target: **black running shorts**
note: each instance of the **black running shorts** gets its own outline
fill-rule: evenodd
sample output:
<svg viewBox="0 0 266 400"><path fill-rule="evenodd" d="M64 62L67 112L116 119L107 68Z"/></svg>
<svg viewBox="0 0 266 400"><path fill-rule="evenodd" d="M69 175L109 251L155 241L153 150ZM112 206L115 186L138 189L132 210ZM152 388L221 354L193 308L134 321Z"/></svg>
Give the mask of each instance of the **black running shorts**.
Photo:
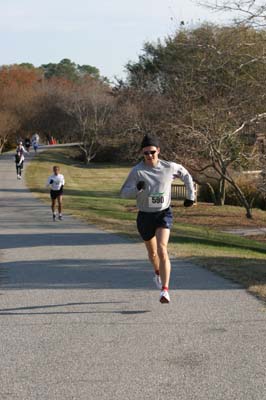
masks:
<svg viewBox="0 0 266 400"><path fill-rule="evenodd" d="M63 190L61 189L59 190L52 190L50 191L50 195L51 199L55 200L56 198L62 195L63 195Z"/></svg>
<svg viewBox="0 0 266 400"><path fill-rule="evenodd" d="M144 241L148 241L154 237L156 232L157 228L164 228L171 229L173 221L173 215L170 207L166 209L158 212L145 212L139 211L137 218L137 227L141 237Z"/></svg>

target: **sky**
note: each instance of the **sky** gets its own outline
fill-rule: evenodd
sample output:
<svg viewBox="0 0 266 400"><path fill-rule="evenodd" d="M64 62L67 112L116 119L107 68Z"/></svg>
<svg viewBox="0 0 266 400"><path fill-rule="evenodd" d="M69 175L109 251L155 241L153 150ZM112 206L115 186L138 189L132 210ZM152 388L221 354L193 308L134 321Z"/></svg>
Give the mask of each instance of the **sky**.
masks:
<svg viewBox="0 0 266 400"><path fill-rule="evenodd" d="M192 0L47 0L43 1L35 0L0 0L0 65L18 64L24 62L32 63L36 67L50 62L57 63L65 57L80 65L86 64L96 66L100 71L101 75L108 77L112 82L116 77L125 79L125 65L130 61L137 61L145 42L156 42L158 38L162 40L168 35L173 35L180 25L181 20L185 22L185 26L190 27L207 21L217 23L228 22L229 16L218 14L199 6Z"/></svg>

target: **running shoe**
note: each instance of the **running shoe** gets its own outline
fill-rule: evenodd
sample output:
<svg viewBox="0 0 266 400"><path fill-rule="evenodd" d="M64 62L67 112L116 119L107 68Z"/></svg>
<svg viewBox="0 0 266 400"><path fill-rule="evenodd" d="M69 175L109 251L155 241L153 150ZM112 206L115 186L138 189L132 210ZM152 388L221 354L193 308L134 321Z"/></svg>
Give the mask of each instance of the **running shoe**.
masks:
<svg viewBox="0 0 266 400"><path fill-rule="evenodd" d="M62 215L59 215L59 218L58 216L59 220L63 220L63 219Z"/></svg>
<svg viewBox="0 0 266 400"><path fill-rule="evenodd" d="M53 214L53 221L57 220L56 219L56 216L57 215Z"/></svg>
<svg viewBox="0 0 266 400"><path fill-rule="evenodd" d="M21 177L20 175L19 175L17 175L17 179L19 179L20 181Z"/></svg>
<svg viewBox="0 0 266 400"><path fill-rule="evenodd" d="M168 303L170 302L170 298L169 294L167 290L162 290L160 296L160 302L163 303Z"/></svg>
<svg viewBox="0 0 266 400"><path fill-rule="evenodd" d="M154 282L157 288L158 289L162 290L160 289L162 289L162 284L161 279L159 275L155 274L153 278L153 282Z"/></svg>

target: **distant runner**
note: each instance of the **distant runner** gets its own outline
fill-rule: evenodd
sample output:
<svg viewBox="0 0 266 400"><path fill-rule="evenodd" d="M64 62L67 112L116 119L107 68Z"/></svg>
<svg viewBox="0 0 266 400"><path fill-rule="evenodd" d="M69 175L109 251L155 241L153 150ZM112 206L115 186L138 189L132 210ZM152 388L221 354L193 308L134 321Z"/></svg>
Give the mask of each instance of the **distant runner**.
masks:
<svg viewBox="0 0 266 400"><path fill-rule="evenodd" d="M28 151L26 152L29 152L31 144L31 140L27 137L24 142L26 150Z"/></svg>
<svg viewBox="0 0 266 400"><path fill-rule="evenodd" d="M171 267L167 249L173 217L170 205L171 199L171 184L174 178L180 178L185 184L187 191L187 198L184 202L184 207L191 207L194 203L194 187L192 177L182 165L158 159L160 152L159 142L157 138L146 134L141 144L142 154L145 159L133 167L121 189L121 197L128 198L136 198L139 211L137 218L137 228L146 246L151 263L153 264L155 275L153 279L157 287L161 290L160 299L160 303L170 303L170 298L168 290L169 286Z"/></svg>
<svg viewBox="0 0 266 400"><path fill-rule="evenodd" d="M24 154L29 152L24 148L22 141L20 141L16 149L15 160L16 167L17 179L21 179L22 177L22 172L24 164L24 158L25 160Z"/></svg>
<svg viewBox="0 0 266 400"><path fill-rule="evenodd" d="M36 154L37 150L38 150L40 137L39 137L38 133L34 133L32 136L31 141L33 148Z"/></svg>
<svg viewBox="0 0 266 400"><path fill-rule="evenodd" d="M37 141L35 139L33 142L32 140L32 145L35 152L36 153L37 153L38 147L39 146Z"/></svg>
<svg viewBox="0 0 266 400"><path fill-rule="evenodd" d="M37 141L35 142L39 143L40 138L38 133L35 133L32 135L31 142Z"/></svg>
<svg viewBox="0 0 266 400"><path fill-rule="evenodd" d="M59 220L62 220L62 205L63 193L63 189L65 182L64 177L63 175L59 173L61 169L57 166L53 166L53 174L48 177L47 184L47 188L49 185L51 189L50 191L50 195L52 203L51 202L52 216L54 222L56 219L56 202L57 200L58 208Z"/></svg>

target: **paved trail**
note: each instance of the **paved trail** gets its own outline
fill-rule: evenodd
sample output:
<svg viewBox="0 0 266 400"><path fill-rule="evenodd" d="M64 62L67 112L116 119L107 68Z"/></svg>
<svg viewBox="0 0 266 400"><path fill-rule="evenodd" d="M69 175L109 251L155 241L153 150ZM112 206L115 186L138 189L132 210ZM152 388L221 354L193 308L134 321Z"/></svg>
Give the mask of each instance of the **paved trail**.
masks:
<svg viewBox="0 0 266 400"><path fill-rule="evenodd" d="M146 255L142 243L132 243L115 235L103 232L68 216L61 222L52 223L49 208L34 198L26 188L24 182L16 179L14 162L10 155L3 155L0 161L0 399L39 400L162 400L216 400L266 400L265 374L266 370L266 314L263 305L236 285L189 263L173 260L171 305L159 304L159 292L153 287L151 268L146 260Z"/></svg>

